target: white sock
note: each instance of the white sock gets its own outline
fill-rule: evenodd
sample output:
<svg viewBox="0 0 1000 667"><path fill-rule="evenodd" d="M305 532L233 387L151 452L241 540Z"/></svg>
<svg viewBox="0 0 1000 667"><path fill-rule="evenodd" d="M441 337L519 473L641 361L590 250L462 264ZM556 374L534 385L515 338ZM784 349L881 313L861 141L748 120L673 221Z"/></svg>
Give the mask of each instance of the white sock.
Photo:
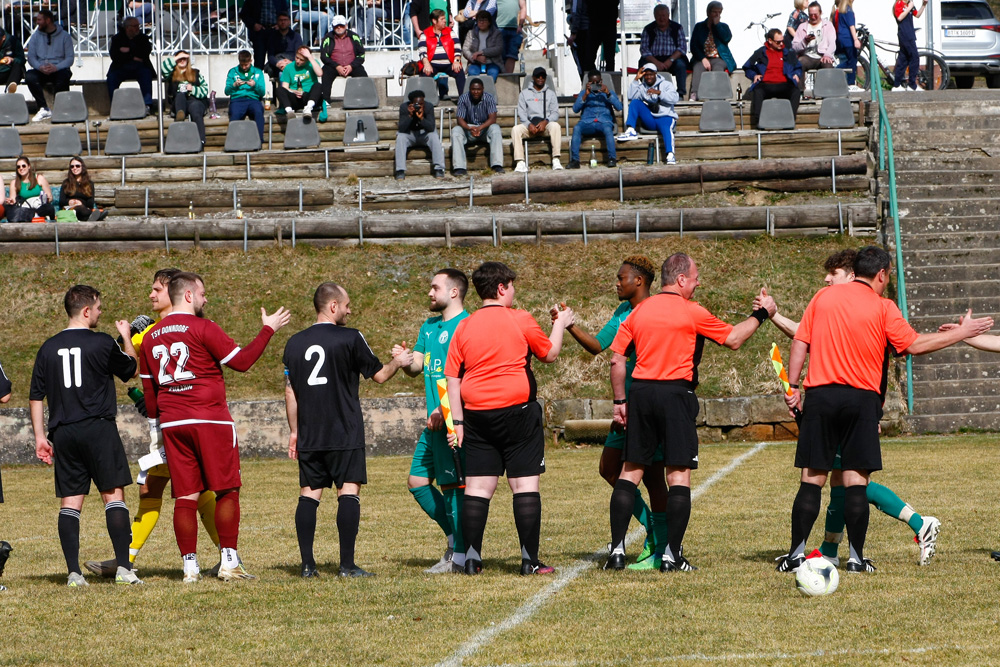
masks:
<svg viewBox="0 0 1000 667"><path fill-rule="evenodd" d="M290 114L294 113L294 110L290 107L285 107L286 114Z"/></svg>
<svg viewBox="0 0 1000 667"><path fill-rule="evenodd" d="M197 573L201 571L199 565L196 553L192 553L183 555L183 570L185 574L190 573Z"/></svg>
<svg viewBox="0 0 1000 667"><path fill-rule="evenodd" d="M222 567L229 569L234 569L239 566L240 562L236 549L230 548L221 548Z"/></svg>
<svg viewBox="0 0 1000 667"><path fill-rule="evenodd" d="M311 101L306 104L304 108L304 112L309 113L311 113L314 107L314 103Z"/></svg>
<svg viewBox="0 0 1000 667"><path fill-rule="evenodd" d="M447 538L448 548L453 549L455 544L454 540L454 536L455 535L451 534L447 536Z"/></svg>

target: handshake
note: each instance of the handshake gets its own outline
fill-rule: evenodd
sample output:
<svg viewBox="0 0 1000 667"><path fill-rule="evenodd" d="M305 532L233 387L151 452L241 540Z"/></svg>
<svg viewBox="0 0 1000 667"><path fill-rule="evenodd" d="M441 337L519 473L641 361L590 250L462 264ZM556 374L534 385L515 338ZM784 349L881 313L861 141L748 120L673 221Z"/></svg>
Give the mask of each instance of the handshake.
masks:
<svg viewBox="0 0 1000 667"><path fill-rule="evenodd" d="M412 350L408 349L407 342L404 341L400 344L394 345L391 352L394 362L396 362L399 367L404 368L410 367L413 362L414 354Z"/></svg>
<svg viewBox="0 0 1000 667"><path fill-rule="evenodd" d="M552 324L555 325L557 321L561 321L565 329L568 329L575 324L575 313L569 308L565 302L561 302L551 308L549 312Z"/></svg>

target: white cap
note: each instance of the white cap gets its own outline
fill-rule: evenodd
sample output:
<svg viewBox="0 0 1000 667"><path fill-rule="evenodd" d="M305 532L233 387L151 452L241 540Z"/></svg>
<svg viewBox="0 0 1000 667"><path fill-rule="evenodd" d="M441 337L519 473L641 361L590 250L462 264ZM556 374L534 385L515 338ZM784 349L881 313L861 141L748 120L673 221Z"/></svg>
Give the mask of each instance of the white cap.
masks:
<svg viewBox="0 0 1000 667"><path fill-rule="evenodd" d="M332 22L333 27L341 26L342 25L346 27L348 24L346 17L338 14L333 17Z"/></svg>
<svg viewBox="0 0 1000 667"><path fill-rule="evenodd" d="M657 72L657 70L656 66L651 63L645 63L640 70L641 71L648 71Z"/></svg>

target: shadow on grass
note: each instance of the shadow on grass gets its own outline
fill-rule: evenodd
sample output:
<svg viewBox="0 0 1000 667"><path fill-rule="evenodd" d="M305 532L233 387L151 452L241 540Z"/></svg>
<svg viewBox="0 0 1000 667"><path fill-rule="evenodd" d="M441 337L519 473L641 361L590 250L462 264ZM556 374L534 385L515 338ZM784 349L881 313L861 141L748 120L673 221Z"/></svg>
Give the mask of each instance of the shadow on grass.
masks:
<svg viewBox="0 0 1000 667"><path fill-rule="evenodd" d="M781 556L785 556L789 552L782 550L769 549L767 550L761 550L745 552L739 556L742 560L750 562L767 563L774 564L776 559Z"/></svg>

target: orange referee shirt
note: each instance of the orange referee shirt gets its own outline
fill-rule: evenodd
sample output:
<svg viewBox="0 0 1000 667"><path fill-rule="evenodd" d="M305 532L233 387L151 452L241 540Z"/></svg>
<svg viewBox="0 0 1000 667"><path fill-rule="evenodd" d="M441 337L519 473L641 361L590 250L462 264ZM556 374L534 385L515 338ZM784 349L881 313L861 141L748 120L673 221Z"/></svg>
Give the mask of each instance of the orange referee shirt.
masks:
<svg viewBox="0 0 1000 667"><path fill-rule="evenodd" d="M794 339L809 344L809 365L804 386L809 387L837 384L879 392L886 345L891 344L898 354L909 347L919 335L905 320L896 304L888 299L881 297L866 283L856 281L851 283L823 287L813 298L805 311Z"/></svg>
<svg viewBox="0 0 1000 667"><path fill-rule="evenodd" d="M697 367L700 361L705 337L721 345L724 343L733 327L717 318L697 302L688 300L677 294L662 292L644 300L620 326L611 348L614 352L627 356L627 351L634 345L637 361L632 376L634 380L687 380L697 384Z"/></svg>
<svg viewBox="0 0 1000 667"><path fill-rule="evenodd" d="M519 405L536 399L536 383L530 364L532 354L541 358L548 354L552 346L547 336L531 315L525 311L490 305L481 308L458 324L449 347L445 370L446 377L462 378L461 392L464 408L470 410L489 410Z"/></svg>

